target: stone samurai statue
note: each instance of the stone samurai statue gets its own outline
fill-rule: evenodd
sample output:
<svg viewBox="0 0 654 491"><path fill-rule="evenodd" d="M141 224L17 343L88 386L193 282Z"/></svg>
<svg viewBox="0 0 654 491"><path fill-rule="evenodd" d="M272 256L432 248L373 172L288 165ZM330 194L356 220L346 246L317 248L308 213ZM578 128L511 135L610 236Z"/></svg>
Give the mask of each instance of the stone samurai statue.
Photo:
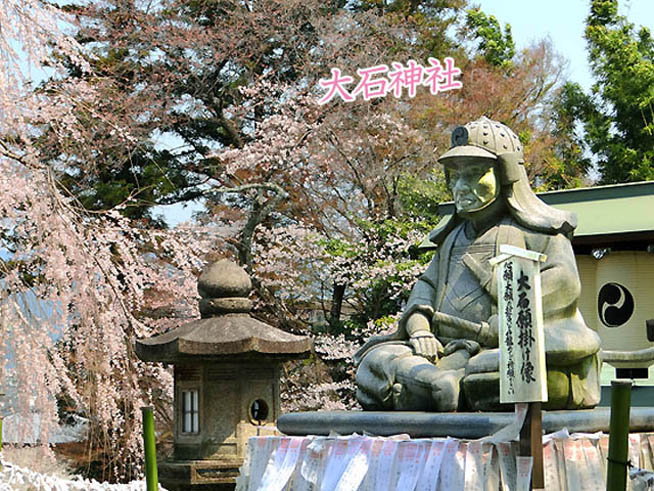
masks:
<svg viewBox="0 0 654 491"><path fill-rule="evenodd" d="M576 225L576 216L547 206L531 190L525 170L521 144L513 131L501 123L483 118L455 128L452 134L452 148L437 160L443 164L448 185L453 195L455 212L449 221L432 232L428 238L436 250L433 260L414 286L395 333L370 339L355 355L358 400L366 410L416 410L439 411L474 410L512 410L513 406L499 404L499 356L496 275L488 260L498 255L502 243L546 254L547 260L541 263L542 298L549 401L542 406L546 409L574 409L595 407L599 401L599 336L587 327L577 307L581 287L570 239Z"/></svg>

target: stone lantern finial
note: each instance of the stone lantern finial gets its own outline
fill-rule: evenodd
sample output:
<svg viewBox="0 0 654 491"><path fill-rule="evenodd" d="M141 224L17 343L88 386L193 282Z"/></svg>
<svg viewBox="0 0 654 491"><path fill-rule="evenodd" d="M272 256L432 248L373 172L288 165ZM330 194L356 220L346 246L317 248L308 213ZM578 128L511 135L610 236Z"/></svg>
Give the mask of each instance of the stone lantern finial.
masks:
<svg viewBox="0 0 654 491"><path fill-rule="evenodd" d="M198 281L198 292L202 298L199 305L201 314L203 318L232 313L249 313L252 308L252 303L248 296L252 288L251 279L244 269L230 260L223 259L210 265L201 275Z"/></svg>

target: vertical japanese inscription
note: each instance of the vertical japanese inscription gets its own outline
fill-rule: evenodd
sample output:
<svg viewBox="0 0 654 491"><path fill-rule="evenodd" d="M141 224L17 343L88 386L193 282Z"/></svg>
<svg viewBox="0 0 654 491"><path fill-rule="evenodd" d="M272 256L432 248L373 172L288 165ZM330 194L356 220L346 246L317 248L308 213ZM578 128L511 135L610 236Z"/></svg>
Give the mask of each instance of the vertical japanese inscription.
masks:
<svg viewBox="0 0 654 491"><path fill-rule="evenodd" d="M502 277L504 284L504 294L503 298L505 302L505 306L504 313L507 327L504 338L506 350L506 362L507 392L510 396L514 394L515 372L515 360L513 334L511 327L513 323L513 264L510 260L503 263L503 273Z"/></svg>
<svg viewBox="0 0 654 491"><path fill-rule="evenodd" d="M535 339L533 335L533 325L532 312L528 296L528 290L531 290L530 279L522 270L518 279L518 311L516 325L518 332L518 345L520 346L522 357L520 371L521 380L528 384L536 381L534 374L535 368L531 359L531 355Z"/></svg>

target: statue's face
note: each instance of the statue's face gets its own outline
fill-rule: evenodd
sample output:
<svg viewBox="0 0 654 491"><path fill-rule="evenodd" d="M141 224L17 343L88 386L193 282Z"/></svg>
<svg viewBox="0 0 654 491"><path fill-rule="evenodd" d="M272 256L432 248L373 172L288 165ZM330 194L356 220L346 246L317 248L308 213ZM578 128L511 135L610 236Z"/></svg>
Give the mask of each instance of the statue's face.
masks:
<svg viewBox="0 0 654 491"><path fill-rule="evenodd" d="M447 164L446 168L449 178L449 187L452 193L457 212L465 214L472 213L484 209L496 199L499 191L498 181L496 175L494 165L483 160L478 162L467 162Z"/></svg>

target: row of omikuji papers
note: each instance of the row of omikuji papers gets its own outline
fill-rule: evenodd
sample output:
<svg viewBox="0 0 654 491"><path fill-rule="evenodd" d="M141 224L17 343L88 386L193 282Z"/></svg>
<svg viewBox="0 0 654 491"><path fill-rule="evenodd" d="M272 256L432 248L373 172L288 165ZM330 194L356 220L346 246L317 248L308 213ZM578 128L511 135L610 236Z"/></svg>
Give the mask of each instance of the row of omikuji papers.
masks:
<svg viewBox="0 0 654 491"><path fill-rule="evenodd" d="M416 491L500 490L517 491L528 490L533 458L517 456L518 443L460 440L451 438L411 439L406 434L387 438L354 435L347 436L313 436L294 437L280 436L252 437L249 441L247 455L238 480L236 490L297 491L385 491L389 490ZM544 437L543 457L546 490L595 491L606 487L606 459L608 455L608 436L600 434L569 434L565 430ZM652 469L654 444L654 434L631 434L628 458L634 466Z"/></svg>

